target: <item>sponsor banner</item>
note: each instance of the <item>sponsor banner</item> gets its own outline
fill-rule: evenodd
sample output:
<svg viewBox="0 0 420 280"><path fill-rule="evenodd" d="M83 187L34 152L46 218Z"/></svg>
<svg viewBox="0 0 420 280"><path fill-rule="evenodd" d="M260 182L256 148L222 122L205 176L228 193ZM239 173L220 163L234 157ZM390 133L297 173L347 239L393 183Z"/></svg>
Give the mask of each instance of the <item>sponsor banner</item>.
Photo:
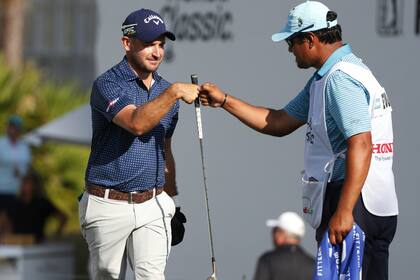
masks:
<svg viewBox="0 0 420 280"><path fill-rule="evenodd" d="M174 33L178 41L186 41L191 43L198 42L208 42L213 41L226 42L234 40L234 34L232 28L234 20L233 12L227 8L228 0L177 0L179 1L166 0L159 12L165 20L167 24L167 28ZM173 45L167 47L166 54L166 62L171 62L175 60L176 53Z"/></svg>

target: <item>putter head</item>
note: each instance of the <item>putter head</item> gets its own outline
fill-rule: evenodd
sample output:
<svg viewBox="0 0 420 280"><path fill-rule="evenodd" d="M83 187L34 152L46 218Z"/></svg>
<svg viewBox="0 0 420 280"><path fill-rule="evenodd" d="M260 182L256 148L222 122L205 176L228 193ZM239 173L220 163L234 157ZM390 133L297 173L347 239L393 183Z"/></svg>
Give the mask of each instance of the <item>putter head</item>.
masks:
<svg viewBox="0 0 420 280"><path fill-rule="evenodd" d="M207 280L217 280L217 278L214 272L212 275L207 278Z"/></svg>
<svg viewBox="0 0 420 280"><path fill-rule="evenodd" d="M214 256L212 256L212 272L211 276L208 277L207 280L217 280L216 273L216 264Z"/></svg>

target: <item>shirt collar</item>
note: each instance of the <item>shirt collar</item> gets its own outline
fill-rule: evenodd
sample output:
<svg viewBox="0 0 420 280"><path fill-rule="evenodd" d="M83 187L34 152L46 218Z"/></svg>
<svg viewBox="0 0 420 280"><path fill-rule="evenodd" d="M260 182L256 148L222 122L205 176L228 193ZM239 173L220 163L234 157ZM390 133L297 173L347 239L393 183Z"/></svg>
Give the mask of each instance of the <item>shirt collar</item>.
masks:
<svg viewBox="0 0 420 280"><path fill-rule="evenodd" d="M138 77L129 64L127 59L124 55L124 57L121 62L117 65L117 67L119 70L123 79L127 81L132 81L138 79ZM152 75L153 79L155 82L159 82L162 78L161 77L157 72L153 72Z"/></svg>
<svg viewBox="0 0 420 280"><path fill-rule="evenodd" d="M315 74L316 79L322 78L332 67L346 55L353 53L349 44L344 44L343 46L334 51L332 55L327 59L321 67Z"/></svg>

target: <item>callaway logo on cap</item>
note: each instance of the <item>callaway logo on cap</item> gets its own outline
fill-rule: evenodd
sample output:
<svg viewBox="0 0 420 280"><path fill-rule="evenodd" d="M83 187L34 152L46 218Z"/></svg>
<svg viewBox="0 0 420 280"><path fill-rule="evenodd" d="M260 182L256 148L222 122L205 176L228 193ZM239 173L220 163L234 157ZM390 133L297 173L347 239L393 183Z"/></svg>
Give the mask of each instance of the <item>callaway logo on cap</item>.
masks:
<svg viewBox="0 0 420 280"><path fill-rule="evenodd" d="M153 11L148 9L140 9L129 14L123 23L122 26L123 35L129 37L138 39L144 42L151 42L153 41L162 35L164 35L171 40L176 40L175 35L171 32L167 30L164 22L160 15Z"/></svg>
<svg viewBox="0 0 420 280"><path fill-rule="evenodd" d="M151 15L145 19L144 20L145 23L150 23L148 22L152 21L157 25L159 25L160 21L163 24L164 23L162 19L159 16L155 15Z"/></svg>

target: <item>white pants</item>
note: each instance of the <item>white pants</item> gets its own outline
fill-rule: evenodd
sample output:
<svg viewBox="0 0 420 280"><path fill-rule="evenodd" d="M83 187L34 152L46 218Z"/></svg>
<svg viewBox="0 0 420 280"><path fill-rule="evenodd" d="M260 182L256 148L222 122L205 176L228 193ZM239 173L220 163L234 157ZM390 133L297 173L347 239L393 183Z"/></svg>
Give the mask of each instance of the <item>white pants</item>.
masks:
<svg viewBox="0 0 420 280"><path fill-rule="evenodd" d="M135 275L137 280L151 279L156 280L165 280L164 272L171 245L171 233L170 222L175 212L175 206L173 200L164 192L143 203L131 204L127 202L94 196L85 192L79 203L79 216L82 233L89 247L93 276L95 280L124 279L127 260Z"/></svg>

